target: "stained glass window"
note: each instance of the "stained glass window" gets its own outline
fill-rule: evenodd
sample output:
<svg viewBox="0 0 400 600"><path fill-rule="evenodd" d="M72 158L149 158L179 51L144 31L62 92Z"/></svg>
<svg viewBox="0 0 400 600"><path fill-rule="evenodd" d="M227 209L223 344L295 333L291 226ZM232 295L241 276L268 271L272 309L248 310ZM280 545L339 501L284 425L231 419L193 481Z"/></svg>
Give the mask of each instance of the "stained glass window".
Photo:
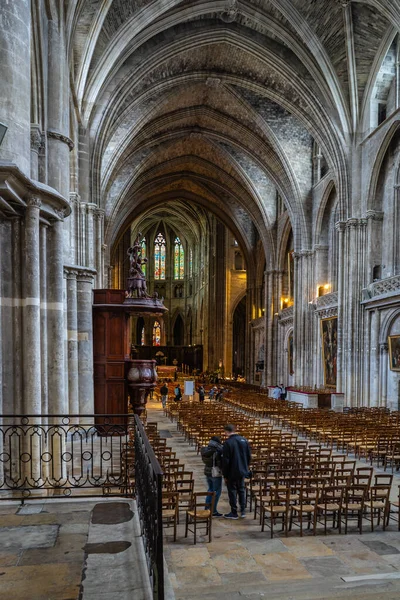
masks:
<svg viewBox="0 0 400 600"><path fill-rule="evenodd" d="M144 346L145 344L145 329L143 326L141 333L141 345Z"/></svg>
<svg viewBox="0 0 400 600"><path fill-rule="evenodd" d="M193 276L193 253L192 248L190 248L189 253L189 277L192 278Z"/></svg>
<svg viewBox="0 0 400 600"><path fill-rule="evenodd" d="M160 346L161 344L161 330L160 323L157 321L154 322L153 331L153 346Z"/></svg>
<svg viewBox="0 0 400 600"><path fill-rule="evenodd" d="M181 242L178 236L177 238L176 236L174 244L174 279L184 279L184 250Z"/></svg>
<svg viewBox="0 0 400 600"><path fill-rule="evenodd" d="M160 232L156 237L154 242L155 246L154 267L154 276L156 280L165 280L165 275L166 253L166 243L165 239Z"/></svg>
<svg viewBox="0 0 400 600"><path fill-rule="evenodd" d="M146 264L147 263L143 262L146 257L147 257L146 250L146 240L144 237L141 242L141 260L142 260L141 268L145 276L146 276L147 272Z"/></svg>

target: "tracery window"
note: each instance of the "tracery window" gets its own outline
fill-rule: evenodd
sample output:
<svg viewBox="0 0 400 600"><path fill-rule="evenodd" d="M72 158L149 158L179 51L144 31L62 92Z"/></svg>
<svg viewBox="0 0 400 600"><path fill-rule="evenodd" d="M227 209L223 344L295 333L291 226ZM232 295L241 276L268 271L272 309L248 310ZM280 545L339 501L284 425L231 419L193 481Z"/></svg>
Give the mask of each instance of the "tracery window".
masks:
<svg viewBox="0 0 400 600"><path fill-rule="evenodd" d="M189 278L192 278L193 276L193 253L192 248L190 248L189 253Z"/></svg>
<svg viewBox="0 0 400 600"><path fill-rule="evenodd" d="M174 279L184 279L184 250L181 242L178 236L177 238L176 236L174 244Z"/></svg>
<svg viewBox="0 0 400 600"><path fill-rule="evenodd" d="M165 274L166 258L166 243L165 239L161 233L158 233L155 239L154 246L155 244L154 265L154 276L156 280L165 280L166 276Z"/></svg>
<svg viewBox="0 0 400 600"><path fill-rule="evenodd" d="M157 321L154 322L153 331L153 346L160 346L161 344L161 330L160 323Z"/></svg>
<svg viewBox="0 0 400 600"><path fill-rule="evenodd" d="M146 240L144 237L141 242L141 259L142 261L141 268L145 276L146 276L147 272L146 262L144 262L144 259L147 257Z"/></svg>

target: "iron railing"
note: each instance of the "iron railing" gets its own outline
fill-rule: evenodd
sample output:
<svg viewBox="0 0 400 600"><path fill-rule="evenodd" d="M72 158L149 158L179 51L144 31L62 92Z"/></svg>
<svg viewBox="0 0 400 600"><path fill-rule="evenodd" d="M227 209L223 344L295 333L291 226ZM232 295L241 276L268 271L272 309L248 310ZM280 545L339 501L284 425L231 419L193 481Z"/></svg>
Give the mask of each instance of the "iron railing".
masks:
<svg viewBox="0 0 400 600"><path fill-rule="evenodd" d="M50 495L55 498L62 498L81 495L88 496L113 495L126 497L133 495L133 472L134 468L133 445L134 430L133 415L0 415L0 499L15 499L22 500L41 499Z"/></svg>
<svg viewBox="0 0 400 600"><path fill-rule="evenodd" d="M151 446L139 417L135 414L135 474L136 500L147 561L148 568L153 588L153 600L164 600L164 592L163 538L162 519L162 470Z"/></svg>

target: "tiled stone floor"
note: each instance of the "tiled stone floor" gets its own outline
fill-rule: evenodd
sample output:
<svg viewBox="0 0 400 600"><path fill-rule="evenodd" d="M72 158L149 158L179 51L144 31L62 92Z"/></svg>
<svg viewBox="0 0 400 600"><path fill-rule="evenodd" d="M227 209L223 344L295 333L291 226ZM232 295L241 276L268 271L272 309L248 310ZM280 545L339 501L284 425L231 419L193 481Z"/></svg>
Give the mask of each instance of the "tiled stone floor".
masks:
<svg viewBox="0 0 400 600"><path fill-rule="evenodd" d="M165 531L165 555L171 583L177 600L213 600L227 597L231 600L254 600L263 597L273 600L306 600L343 599L362 600L370 598L386 600L397 600L400 596L400 535L394 522L386 533L380 530L370 534L368 522L362 536L355 532L340 536L334 533L300 538L298 533L292 532L287 539L280 535L271 540L268 529L262 534L259 524L250 517L233 522L222 519L213 519L213 541L209 544L204 541L193 546L193 537L184 538L183 514L176 544L172 539L172 528ZM154 402L149 405L148 420L159 422L159 429L169 433L168 445L172 447L188 469L194 471L197 491L206 489L202 462L194 448L189 446L177 430L176 425L163 415L159 403ZM389 579L382 580L376 579L349 582L343 581L342 577L363 577L367 575L380 576L387 573ZM228 512L227 492L224 488L219 507L220 512Z"/></svg>
<svg viewBox="0 0 400 600"><path fill-rule="evenodd" d="M0 503L0 600L116 600L148 600L152 597L145 562L142 541L140 537L134 503L124 499L102 500L32 502L22 508L16 503L10 504Z"/></svg>

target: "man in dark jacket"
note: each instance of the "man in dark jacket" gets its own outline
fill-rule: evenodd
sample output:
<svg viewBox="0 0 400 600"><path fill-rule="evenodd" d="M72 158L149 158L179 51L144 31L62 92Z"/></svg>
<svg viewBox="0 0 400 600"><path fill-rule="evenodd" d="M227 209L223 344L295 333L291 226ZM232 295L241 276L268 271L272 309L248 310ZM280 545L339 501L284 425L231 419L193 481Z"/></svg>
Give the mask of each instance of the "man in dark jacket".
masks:
<svg viewBox="0 0 400 600"><path fill-rule="evenodd" d="M223 445L222 458L222 471L227 487L231 512L223 516L228 519L238 519L237 502L237 496L239 496L240 511L240 515L243 519L246 515L245 514L246 499L244 479L249 476L249 466L251 459L251 453L249 445L246 439L236 433L234 425L226 425L224 428L227 438Z"/></svg>
<svg viewBox="0 0 400 600"><path fill-rule="evenodd" d="M165 410L166 406L168 395L168 388L165 382L164 383L160 390L161 398L162 405Z"/></svg>
<svg viewBox="0 0 400 600"><path fill-rule="evenodd" d="M217 509L218 502L222 491L222 472L221 468L222 446L221 439L217 436L213 436L210 441L207 447L203 447L201 450L202 459L205 466L204 471L207 481L209 492L215 492L215 500L213 514L214 517L219 517L223 516ZM213 467L217 467L217 471L219 469L220 474L216 476L213 476ZM206 498L206 504L208 501Z"/></svg>

